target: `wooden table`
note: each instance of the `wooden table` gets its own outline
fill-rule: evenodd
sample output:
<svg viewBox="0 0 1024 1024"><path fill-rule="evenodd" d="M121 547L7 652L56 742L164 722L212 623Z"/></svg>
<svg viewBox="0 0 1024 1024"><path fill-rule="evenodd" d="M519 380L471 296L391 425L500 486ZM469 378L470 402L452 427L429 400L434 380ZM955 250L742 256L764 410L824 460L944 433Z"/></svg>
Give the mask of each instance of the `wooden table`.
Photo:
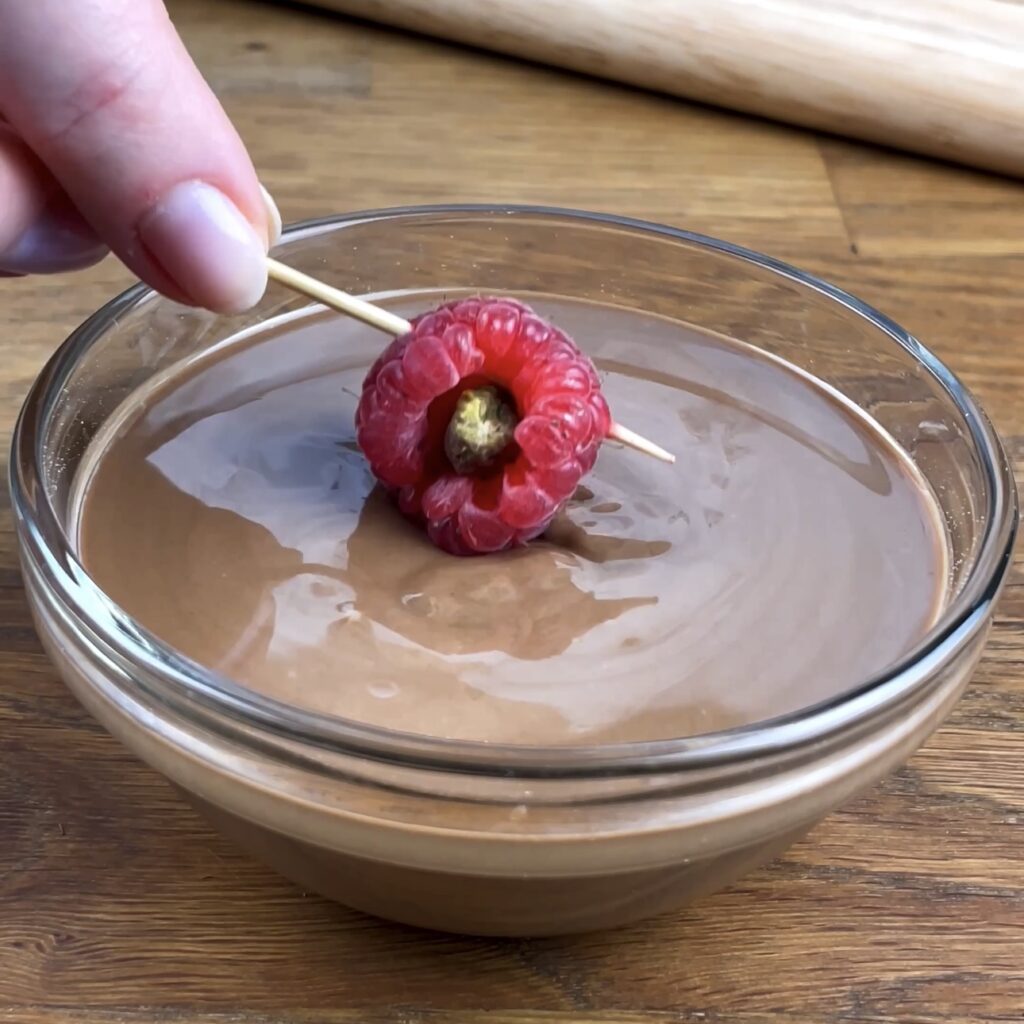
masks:
<svg viewBox="0 0 1024 1024"><path fill-rule="evenodd" d="M81 711L50 670L32 630L18 580L9 513L4 513L0 564L0 1020L6 1024L279 1021L342 1024L510 1024L716 1022L723 1024L1020 1021L1024 1004L1024 574L1017 564L985 662L953 718L901 773L823 824L780 862L688 910L620 933L534 942L482 941L423 934L371 920L297 891L214 835L155 774L126 753ZM353 208L448 200L541 202L638 215L729 239L798 263L878 305L931 345L976 391L1024 471L1024 186L310 13L230 0L176 0L171 6L190 47L234 116L288 219ZM19 404L42 360L80 319L127 282L113 262L72 279L0 283L4 327L0 395L4 448Z"/></svg>

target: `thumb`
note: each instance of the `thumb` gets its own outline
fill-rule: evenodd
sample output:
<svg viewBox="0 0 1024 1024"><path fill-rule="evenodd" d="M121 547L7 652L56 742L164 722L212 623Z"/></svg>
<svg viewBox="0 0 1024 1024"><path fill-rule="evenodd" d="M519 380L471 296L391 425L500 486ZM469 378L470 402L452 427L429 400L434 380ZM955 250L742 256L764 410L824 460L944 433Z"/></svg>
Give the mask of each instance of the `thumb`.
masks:
<svg viewBox="0 0 1024 1024"><path fill-rule="evenodd" d="M107 249L83 220L69 199L27 146L4 123L0 123L0 273L4 276L31 273L60 273L88 266L103 258Z"/></svg>
<svg viewBox="0 0 1024 1024"><path fill-rule="evenodd" d="M243 144L188 55L159 0L32 0L0 0L0 108L13 127L37 154L97 234L143 280L172 297L220 312L236 312L256 304L266 287L265 257L272 217Z"/></svg>

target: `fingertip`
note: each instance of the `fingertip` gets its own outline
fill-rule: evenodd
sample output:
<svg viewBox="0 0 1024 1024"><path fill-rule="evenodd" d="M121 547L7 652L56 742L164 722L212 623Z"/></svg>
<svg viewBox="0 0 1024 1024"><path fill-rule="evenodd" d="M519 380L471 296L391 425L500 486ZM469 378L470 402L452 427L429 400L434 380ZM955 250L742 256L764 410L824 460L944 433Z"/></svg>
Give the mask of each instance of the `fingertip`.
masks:
<svg viewBox="0 0 1024 1024"><path fill-rule="evenodd" d="M282 236L283 230L283 223L280 211L276 202L266 187L261 182L259 185L265 208L268 230L268 249L276 245Z"/></svg>
<svg viewBox="0 0 1024 1024"><path fill-rule="evenodd" d="M266 247L264 240L229 197L213 186L201 181L187 181L174 186L139 221L138 234L147 254L194 304L218 313L231 314L243 312L255 306L264 295L267 284Z"/></svg>

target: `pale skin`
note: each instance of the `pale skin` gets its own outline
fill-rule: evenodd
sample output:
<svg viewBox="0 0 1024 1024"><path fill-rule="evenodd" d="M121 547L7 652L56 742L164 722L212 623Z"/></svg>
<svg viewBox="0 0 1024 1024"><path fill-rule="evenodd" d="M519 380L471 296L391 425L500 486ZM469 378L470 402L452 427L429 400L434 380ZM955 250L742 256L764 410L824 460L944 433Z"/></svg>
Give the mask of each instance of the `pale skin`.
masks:
<svg viewBox="0 0 1024 1024"><path fill-rule="evenodd" d="M146 283L174 299L220 312L236 312L256 304L266 285L265 252L278 227L276 209L262 189L241 139L189 56L159 0L0 0L0 276L55 273L87 267L112 252Z"/></svg>

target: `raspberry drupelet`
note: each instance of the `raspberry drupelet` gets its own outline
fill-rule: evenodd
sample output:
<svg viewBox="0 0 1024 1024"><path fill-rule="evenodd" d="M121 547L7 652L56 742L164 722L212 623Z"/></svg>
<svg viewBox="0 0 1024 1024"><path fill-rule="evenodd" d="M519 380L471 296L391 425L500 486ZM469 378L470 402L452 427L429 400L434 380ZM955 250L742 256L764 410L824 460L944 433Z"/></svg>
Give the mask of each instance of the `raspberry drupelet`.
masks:
<svg viewBox="0 0 1024 1024"><path fill-rule="evenodd" d="M510 299L465 299L444 305L413 320L411 332L393 342L375 363L365 379L356 414L357 440L377 480L394 495L403 514L424 525L431 541L456 556L489 553L520 546L540 535L595 463L600 445L611 428L611 418L594 365L566 334L521 303Z"/></svg>

